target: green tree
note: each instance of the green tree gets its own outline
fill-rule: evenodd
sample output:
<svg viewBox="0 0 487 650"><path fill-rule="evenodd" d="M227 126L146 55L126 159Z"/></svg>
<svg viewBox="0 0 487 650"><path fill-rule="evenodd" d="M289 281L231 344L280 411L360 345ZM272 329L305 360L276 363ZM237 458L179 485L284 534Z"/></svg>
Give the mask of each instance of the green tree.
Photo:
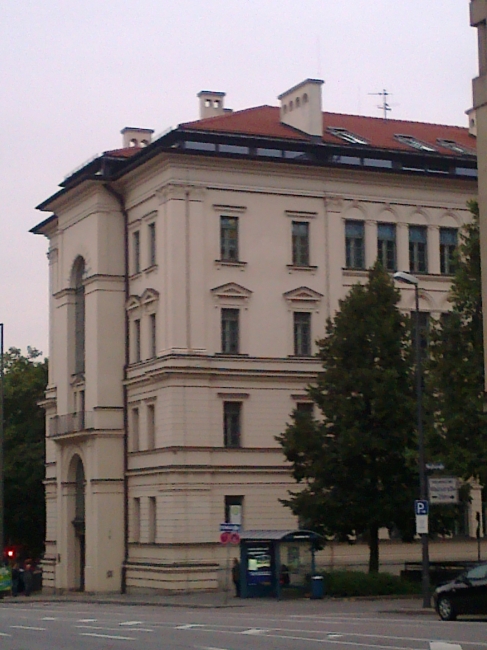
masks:
<svg viewBox="0 0 487 650"><path fill-rule="evenodd" d="M44 542L45 514L45 506L43 480L45 455L44 451L45 417L43 409L38 406L38 402L43 398L47 380L47 360L39 361L41 353L29 347L25 357L18 348L10 348L5 355L5 378L4 395L5 425L5 468L5 543L23 545L27 553L38 556L42 551Z"/></svg>
<svg viewBox="0 0 487 650"><path fill-rule="evenodd" d="M397 306L400 296L390 276L377 264L370 272L367 285L354 285L347 297L340 302L340 308L333 321L328 320L325 338L318 342L323 369L319 374L316 383L308 388L309 394L321 411L322 417L317 420L295 410L285 432L277 437L286 457L292 464L293 477L302 487L283 502L300 518L302 523L327 536L333 536L343 540L363 536L369 543L369 572L377 572L379 567L379 547L378 532L381 527L397 528L410 538L413 533L413 510L411 505L417 486L414 385L409 322L400 312Z"/></svg>
<svg viewBox="0 0 487 650"><path fill-rule="evenodd" d="M430 358L426 373L427 403L432 429L428 438L431 457L444 463L448 471L467 480L475 476L485 486L487 482L487 415L484 411L484 368L480 257L479 221L478 204L472 201L469 205L473 217L471 222L462 229L450 295L452 310L431 329Z"/></svg>

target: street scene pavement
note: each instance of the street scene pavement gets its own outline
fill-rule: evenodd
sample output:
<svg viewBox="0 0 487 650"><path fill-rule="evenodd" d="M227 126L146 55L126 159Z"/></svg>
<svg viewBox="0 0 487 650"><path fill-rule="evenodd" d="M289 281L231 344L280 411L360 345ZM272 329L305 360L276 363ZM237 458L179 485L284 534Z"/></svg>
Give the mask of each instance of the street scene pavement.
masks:
<svg viewBox="0 0 487 650"><path fill-rule="evenodd" d="M303 650L321 648L328 650L376 649L421 650L487 650L487 618L468 618L455 622L441 622L432 610L422 610L420 600L299 600L287 601L226 599L221 593L163 597L106 597L94 599L87 594L78 597L74 594L62 597L7 598L0 602L0 650L103 650L123 648L151 650Z"/></svg>

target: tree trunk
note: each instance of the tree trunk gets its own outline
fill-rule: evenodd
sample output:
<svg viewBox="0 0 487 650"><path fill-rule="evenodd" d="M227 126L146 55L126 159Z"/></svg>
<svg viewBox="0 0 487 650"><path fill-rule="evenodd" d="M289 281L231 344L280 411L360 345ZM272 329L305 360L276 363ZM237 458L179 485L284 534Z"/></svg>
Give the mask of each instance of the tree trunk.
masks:
<svg viewBox="0 0 487 650"><path fill-rule="evenodd" d="M371 522L369 528L369 573L379 573L379 536L378 538L379 528L377 522Z"/></svg>

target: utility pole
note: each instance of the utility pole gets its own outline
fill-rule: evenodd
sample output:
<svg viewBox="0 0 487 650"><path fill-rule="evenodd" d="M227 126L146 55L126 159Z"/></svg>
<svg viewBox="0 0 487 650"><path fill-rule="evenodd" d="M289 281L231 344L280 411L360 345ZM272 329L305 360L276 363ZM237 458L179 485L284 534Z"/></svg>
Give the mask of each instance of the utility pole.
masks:
<svg viewBox="0 0 487 650"><path fill-rule="evenodd" d="M0 322L0 554L1 552L0 560L3 564L4 538L4 324Z"/></svg>

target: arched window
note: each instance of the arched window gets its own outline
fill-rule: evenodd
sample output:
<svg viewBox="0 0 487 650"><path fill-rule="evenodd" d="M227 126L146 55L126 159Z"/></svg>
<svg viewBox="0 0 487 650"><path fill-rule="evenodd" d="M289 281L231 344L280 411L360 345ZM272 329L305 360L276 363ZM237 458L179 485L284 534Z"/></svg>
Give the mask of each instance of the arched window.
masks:
<svg viewBox="0 0 487 650"><path fill-rule="evenodd" d="M84 525L85 519L85 477L83 464L80 458L78 456L76 465L75 484L75 522L77 522L79 526Z"/></svg>
<svg viewBox="0 0 487 650"><path fill-rule="evenodd" d="M85 369L85 291L83 281L85 273L85 263L83 258L79 257L75 262L73 268L73 282L75 294L74 309L74 374L84 373Z"/></svg>
<svg viewBox="0 0 487 650"><path fill-rule="evenodd" d="M300 104L300 98L298 97L297 96L295 102L296 108L299 108Z"/></svg>

